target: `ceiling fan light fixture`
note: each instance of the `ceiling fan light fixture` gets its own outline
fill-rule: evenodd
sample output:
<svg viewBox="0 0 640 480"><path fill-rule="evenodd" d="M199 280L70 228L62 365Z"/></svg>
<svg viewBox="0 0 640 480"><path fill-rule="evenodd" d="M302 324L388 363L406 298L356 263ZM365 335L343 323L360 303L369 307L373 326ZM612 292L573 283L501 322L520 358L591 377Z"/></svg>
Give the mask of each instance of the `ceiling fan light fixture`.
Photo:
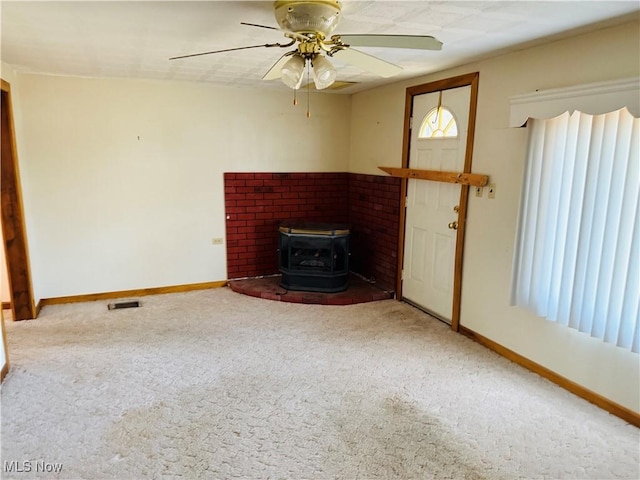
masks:
<svg viewBox="0 0 640 480"><path fill-rule="evenodd" d="M294 54L283 66L281 70L281 77L284 84L293 89L298 89L301 84L304 72L305 60L300 54Z"/></svg>
<svg viewBox="0 0 640 480"><path fill-rule="evenodd" d="M275 1L275 17L280 28L286 31L300 33L308 33L315 34L320 33L327 37L335 30L339 22L341 7L339 0L309 0L303 1L283 0Z"/></svg>
<svg viewBox="0 0 640 480"><path fill-rule="evenodd" d="M317 90L325 89L334 83L337 75L335 68L333 66L324 56L316 55L312 60L314 84Z"/></svg>

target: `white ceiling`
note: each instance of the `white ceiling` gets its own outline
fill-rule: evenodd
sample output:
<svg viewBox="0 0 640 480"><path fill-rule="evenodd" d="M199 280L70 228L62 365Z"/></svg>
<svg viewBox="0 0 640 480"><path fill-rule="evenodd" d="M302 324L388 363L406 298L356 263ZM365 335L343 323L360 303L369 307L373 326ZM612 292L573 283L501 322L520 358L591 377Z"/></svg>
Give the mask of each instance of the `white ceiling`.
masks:
<svg viewBox="0 0 640 480"><path fill-rule="evenodd" d="M169 57L212 50L286 41L280 32L240 25L245 22L276 26L271 1L137 1L74 1L62 2L6 1L1 2L2 47L1 60L19 71L94 77L120 77L205 82L221 85L287 89L279 80L262 81L262 76L286 50L261 48L169 61ZM343 0L342 19L335 33L363 33L433 35L444 43L442 51L423 51L403 49L360 48L366 52L403 67L404 71L399 76L383 79L332 59L338 70L338 80L359 83L340 92L350 93L397 80L431 73L493 54L548 40L570 30L596 27L619 22L621 16L639 15L639 0L571 1L367 1Z"/></svg>

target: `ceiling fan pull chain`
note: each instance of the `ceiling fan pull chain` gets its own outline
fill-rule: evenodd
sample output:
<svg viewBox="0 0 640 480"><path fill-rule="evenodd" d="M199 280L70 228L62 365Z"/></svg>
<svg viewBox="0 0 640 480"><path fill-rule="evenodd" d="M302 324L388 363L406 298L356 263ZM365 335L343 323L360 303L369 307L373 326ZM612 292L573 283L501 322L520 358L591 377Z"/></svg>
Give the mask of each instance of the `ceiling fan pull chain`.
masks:
<svg viewBox="0 0 640 480"><path fill-rule="evenodd" d="M308 59L307 62L307 83L306 87L307 93L307 110L306 114L307 118L310 118L311 114L310 109L310 82L311 84L310 75L310 67L311 63Z"/></svg>
<svg viewBox="0 0 640 480"><path fill-rule="evenodd" d="M298 103L297 98L296 92L297 94L297 89L293 89L293 104L295 107Z"/></svg>

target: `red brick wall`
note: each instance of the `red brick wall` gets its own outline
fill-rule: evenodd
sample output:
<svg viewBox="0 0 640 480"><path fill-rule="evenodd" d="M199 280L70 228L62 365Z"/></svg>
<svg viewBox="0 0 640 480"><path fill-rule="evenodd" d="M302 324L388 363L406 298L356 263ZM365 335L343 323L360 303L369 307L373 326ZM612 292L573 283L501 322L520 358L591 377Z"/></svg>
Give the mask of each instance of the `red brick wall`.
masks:
<svg viewBox="0 0 640 480"><path fill-rule="evenodd" d="M330 222L347 223L348 217L348 173L224 173L225 195L227 259L227 274L229 279L273 274L278 273L277 252L277 226L284 221Z"/></svg>
<svg viewBox="0 0 640 480"><path fill-rule="evenodd" d="M397 240L399 213L400 179L390 177L342 173L224 173L226 221L227 273L229 279L273 274L278 273L277 254L277 226L284 221L336 222L351 224L351 247L350 270L376 280L381 287L394 289L396 280Z"/></svg>
<svg viewBox="0 0 640 480"><path fill-rule="evenodd" d="M392 177L357 174L349 174L349 223L351 227L350 249L351 253L349 269L373 280L380 286L395 291L397 268L399 216L401 179Z"/></svg>

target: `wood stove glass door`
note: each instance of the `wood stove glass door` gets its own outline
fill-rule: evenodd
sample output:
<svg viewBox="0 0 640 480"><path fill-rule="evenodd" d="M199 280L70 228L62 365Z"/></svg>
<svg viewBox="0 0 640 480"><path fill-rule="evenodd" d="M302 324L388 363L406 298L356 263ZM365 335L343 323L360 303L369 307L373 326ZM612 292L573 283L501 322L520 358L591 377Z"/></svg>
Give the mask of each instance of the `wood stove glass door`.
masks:
<svg viewBox="0 0 640 480"><path fill-rule="evenodd" d="M402 295L404 299L450 323L452 319L456 234L461 187L456 184L409 178L407 188L407 205L405 223L405 235ZM409 156L409 167L415 169L462 172L464 167L471 86L466 86L443 91L425 94L415 96L413 100L413 126L411 133ZM458 129L454 137L435 131L440 127L445 128L444 122L453 118ZM443 108L437 116L432 115L440 103ZM426 121L434 123L426 125Z"/></svg>

